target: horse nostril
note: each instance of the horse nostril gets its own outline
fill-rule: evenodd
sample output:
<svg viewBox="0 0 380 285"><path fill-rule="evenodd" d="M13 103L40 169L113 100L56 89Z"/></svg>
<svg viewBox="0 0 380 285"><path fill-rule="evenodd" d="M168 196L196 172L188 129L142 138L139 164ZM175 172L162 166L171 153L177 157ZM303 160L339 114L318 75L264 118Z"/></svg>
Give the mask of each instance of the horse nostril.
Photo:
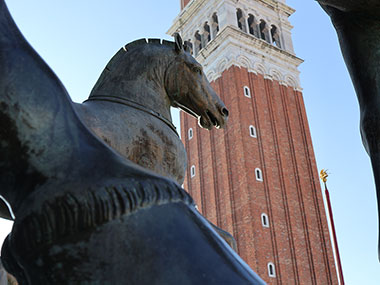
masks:
<svg viewBox="0 0 380 285"><path fill-rule="evenodd" d="M229 115L229 111L225 108L221 108L223 109L221 111L223 115L227 117Z"/></svg>

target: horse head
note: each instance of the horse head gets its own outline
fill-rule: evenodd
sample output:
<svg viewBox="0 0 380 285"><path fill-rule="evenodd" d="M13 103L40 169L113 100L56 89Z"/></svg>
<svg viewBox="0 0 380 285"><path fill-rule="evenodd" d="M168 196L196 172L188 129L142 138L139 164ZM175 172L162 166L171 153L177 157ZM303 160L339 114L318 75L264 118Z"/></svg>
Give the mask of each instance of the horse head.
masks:
<svg viewBox="0 0 380 285"><path fill-rule="evenodd" d="M207 79L200 64L195 60L182 43L181 37L176 32L175 37L175 48L176 56L169 66L165 82L166 90L173 107L177 107L192 115L197 118L200 126L210 130L214 126L217 128L223 128L228 118L228 111L224 104L213 89Z"/></svg>

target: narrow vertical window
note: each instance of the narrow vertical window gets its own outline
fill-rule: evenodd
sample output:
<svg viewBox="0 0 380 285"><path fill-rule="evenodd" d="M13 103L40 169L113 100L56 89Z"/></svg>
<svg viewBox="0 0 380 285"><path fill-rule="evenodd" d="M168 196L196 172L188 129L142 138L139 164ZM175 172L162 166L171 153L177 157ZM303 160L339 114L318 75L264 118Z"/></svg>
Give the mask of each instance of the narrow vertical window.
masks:
<svg viewBox="0 0 380 285"><path fill-rule="evenodd" d="M261 20L259 25L260 31L260 38L268 42L268 43L272 43L270 41L270 38L268 32L268 28L266 22L263 20Z"/></svg>
<svg viewBox="0 0 380 285"><path fill-rule="evenodd" d="M268 265L268 273L269 277L276 277L275 267L273 263L271 262L269 262Z"/></svg>
<svg viewBox="0 0 380 285"><path fill-rule="evenodd" d="M191 54L193 55L193 45L191 41L191 39L188 40L184 42L184 46L185 46L187 51Z"/></svg>
<svg viewBox="0 0 380 285"><path fill-rule="evenodd" d="M204 41L203 46L206 46L209 41L210 43L211 39L211 34L210 25L209 27L208 22L205 22L204 26L203 27L204 31L203 29L203 35Z"/></svg>
<svg viewBox="0 0 380 285"><path fill-rule="evenodd" d="M257 168L256 167L255 172L256 180L259 181L263 181L263 178L261 169Z"/></svg>
<svg viewBox="0 0 380 285"><path fill-rule="evenodd" d="M214 13L212 17L212 34L214 39L215 37L219 31L219 26L217 14L218 13Z"/></svg>
<svg viewBox="0 0 380 285"><path fill-rule="evenodd" d="M191 177L192 179L195 175L195 167L196 166L192 165L190 171Z"/></svg>
<svg viewBox="0 0 380 285"><path fill-rule="evenodd" d="M256 36L256 37L258 36L257 33L257 23L256 25L255 17L251 14L249 14L248 20L248 24L249 32L250 34Z"/></svg>
<svg viewBox="0 0 380 285"><path fill-rule="evenodd" d="M196 31L196 32L194 36L194 55L197 56L199 52L202 48L202 38L200 34L199 35L199 31Z"/></svg>
<svg viewBox="0 0 380 285"><path fill-rule="evenodd" d="M262 212L261 218L263 227L267 227L268 229L269 225L269 220L267 214L263 213Z"/></svg>
<svg viewBox="0 0 380 285"><path fill-rule="evenodd" d="M278 30L276 26L272 25L271 28L272 43L279 48L281 48L280 37Z"/></svg>
<svg viewBox="0 0 380 285"><path fill-rule="evenodd" d="M236 13L237 21L237 22L239 29L245 32L247 31L247 30L245 22L245 17L244 19L243 13L241 9L237 9Z"/></svg>
<svg viewBox="0 0 380 285"><path fill-rule="evenodd" d="M250 98L251 96L250 90L249 87L245 86L244 87L244 96L245 96Z"/></svg>
<svg viewBox="0 0 380 285"><path fill-rule="evenodd" d="M249 128L250 136L256 138L257 137L256 130L254 126L250 125Z"/></svg>
<svg viewBox="0 0 380 285"><path fill-rule="evenodd" d="M193 138L193 129L191 128L189 128L188 133L188 138L189 140Z"/></svg>

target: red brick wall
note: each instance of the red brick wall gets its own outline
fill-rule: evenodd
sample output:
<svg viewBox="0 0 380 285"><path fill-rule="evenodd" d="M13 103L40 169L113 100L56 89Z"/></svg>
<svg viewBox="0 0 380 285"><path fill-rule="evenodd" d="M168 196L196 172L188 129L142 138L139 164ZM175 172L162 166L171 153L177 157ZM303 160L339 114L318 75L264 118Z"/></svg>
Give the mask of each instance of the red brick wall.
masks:
<svg viewBox="0 0 380 285"><path fill-rule="evenodd" d="M291 283L310 284L338 284L332 250L324 207L307 119L301 93L274 80L266 79L260 74L249 73L246 69L233 66L211 85L225 103L231 114L226 129L209 131L200 128L195 119L181 112L181 126L182 138L188 154L188 171L184 184L197 203L200 211L211 221L234 235L237 241L239 255L269 284ZM275 263L276 278L268 277L267 262ZM269 216L269 228L262 227L261 216L262 212ZM264 181L256 181L254 168L261 168ZM257 138L249 136L249 125L256 126ZM251 93L251 98L244 97L243 86L249 86ZM196 176L190 179L190 168L194 164L196 168ZM188 130L191 127L195 136L189 141Z"/></svg>
<svg viewBox="0 0 380 285"><path fill-rule="evenodd" d="M193 0L180 0L181 2L181 10L191 1Z"/></svg>

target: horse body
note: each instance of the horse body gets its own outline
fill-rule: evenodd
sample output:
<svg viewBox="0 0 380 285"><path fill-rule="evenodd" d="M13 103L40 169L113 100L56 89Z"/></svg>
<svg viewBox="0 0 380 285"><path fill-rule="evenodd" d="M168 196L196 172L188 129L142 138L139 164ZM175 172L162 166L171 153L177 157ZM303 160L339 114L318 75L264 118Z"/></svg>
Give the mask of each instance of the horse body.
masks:
<svg viewBox="0 0 380 285"><path fill-rule="evenodd" d="M164 122L152 116L147 115L146 112L122 104L99 100L92 100L75 106L78 113L86 125L100 138L124 157L143 167L151 170L160 175L168 177L182 184L184 179L186 163L186 153L182 143L174 130Z"/></svg>

